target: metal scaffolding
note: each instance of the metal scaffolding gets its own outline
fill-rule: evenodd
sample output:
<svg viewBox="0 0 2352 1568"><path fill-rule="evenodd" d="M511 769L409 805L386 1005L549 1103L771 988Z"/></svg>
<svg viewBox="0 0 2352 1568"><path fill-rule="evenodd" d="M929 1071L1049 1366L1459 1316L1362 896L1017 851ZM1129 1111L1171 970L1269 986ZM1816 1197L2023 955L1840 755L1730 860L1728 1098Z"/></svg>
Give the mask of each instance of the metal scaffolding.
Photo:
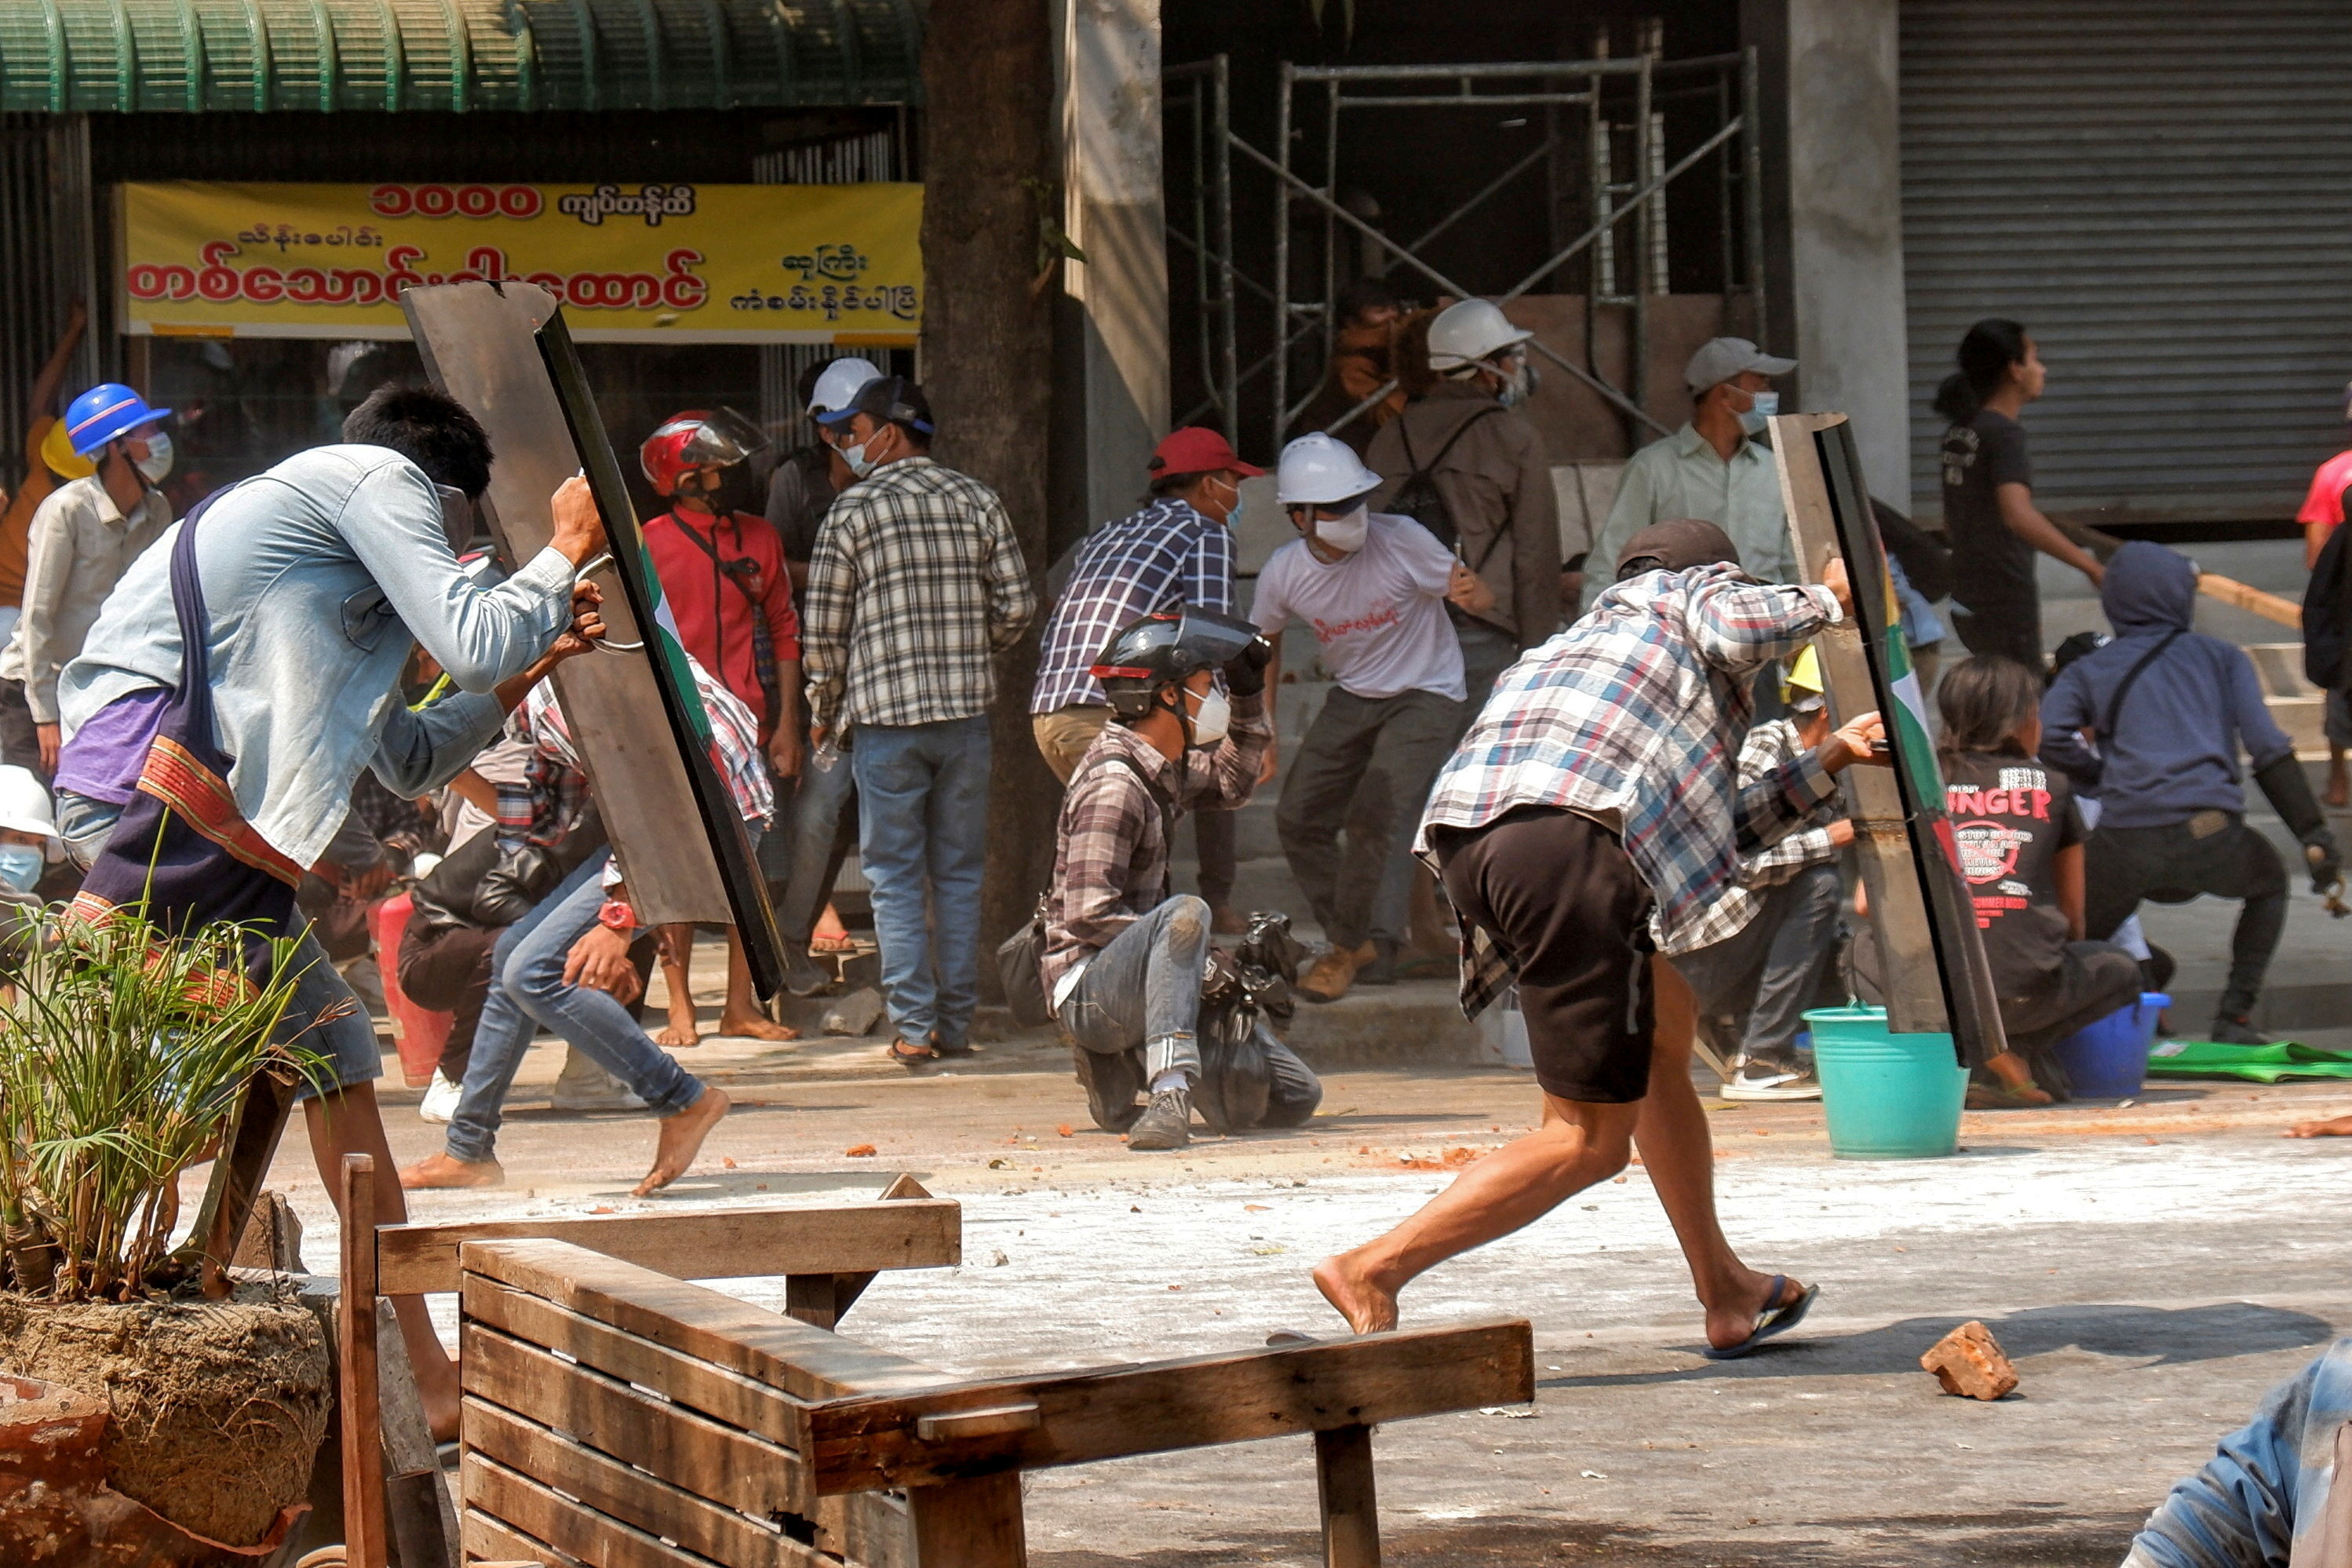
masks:
<svg viewBox="0 0 2352 1568"><path fill-rule="evenodd" d="M1224 55L1167 72L1172 184L1189 178L1191 201L1170 200L1170 237L1193 258L1202 372L1208 395L1184 422L1215 412L1230 437L1237 427L1242 385L1270 372L1270 437L1276 447L1321 389L1293 400L1292 351L1318 337L1328 364L1339 324L1334 317L1342 234L1369 240L1446 293L1464 298L1473 293L1423 255L1433 242L1478 208L1540 168L1553 221L1551 254L1508 289L1490 297L1505 301L1533 290L1577 263L1586 310L1585 363L1537 337L1530 346L1632 419L1664 433L1644 408L1651 299L1669 291L1665 190L1674 181L1711 162L1717 174L1717 238L1724 294L1745 294L1757 337L1766 334L1757 62L1753 49L1680 60L1662 59L1654 25L1641 53L1623 58L1430 66L1282 67L1272 156L1232 132ZM1370 111L1486 112L1503 107L1542 113L1544 142L1412 238L1395 238L1348 205L1341 190L1344 127ZM1273 179L1274 252L1269 279L1260 282L1236 266L1233 237L1233 163L1235 156ZM1614 385L1593 361L1594 322L1609 306L1630 310L1632 347L1628 385ZM1240 296L1245 292L1271 311L1270 348L1244 368L1236 364ZM1669 101L1711 109L1711 126L1669 164L1664 111ZM1295 208L1321 220L1319 253L1302 268L1293 253ZM1392 382L1334 421L1334 429L1361 416L1392 390ZM1582 229L1562 244L1560 216L1580 205Z"/></svg>

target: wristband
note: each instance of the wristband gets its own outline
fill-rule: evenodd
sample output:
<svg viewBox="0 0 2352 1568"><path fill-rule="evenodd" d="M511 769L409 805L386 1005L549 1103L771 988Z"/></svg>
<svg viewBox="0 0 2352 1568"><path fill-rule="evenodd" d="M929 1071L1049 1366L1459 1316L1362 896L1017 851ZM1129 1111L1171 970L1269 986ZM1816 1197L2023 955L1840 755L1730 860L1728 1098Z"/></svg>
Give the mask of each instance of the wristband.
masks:
<svg viewBox="0 0 2352 1568"><path fill-rule="evenodd" d="M605 928L625 933L635 931L639 923L631 905L624 901L608 899L600 906L597 916L598 923Z"/></svg>

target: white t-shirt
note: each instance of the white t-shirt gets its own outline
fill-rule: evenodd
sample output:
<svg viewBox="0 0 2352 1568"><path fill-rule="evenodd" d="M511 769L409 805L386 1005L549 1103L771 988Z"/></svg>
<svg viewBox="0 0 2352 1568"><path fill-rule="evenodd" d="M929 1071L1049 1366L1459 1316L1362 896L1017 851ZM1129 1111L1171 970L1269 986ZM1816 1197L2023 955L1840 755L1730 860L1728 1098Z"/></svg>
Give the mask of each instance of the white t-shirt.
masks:
<svg viewBox="0 0 2352 1568"><path fill-rule="evenodd" d="M1454 557L1417 520L1371 513L1364 548L1331 564L1318 561L1302 537L1276 550L1261 572L1253 605L1254 621L1272 637L1295 619L1307 623L1318 640L1321 660L1345 691L1374 700L1417 689L1462 701L1466 690L1460 646L1444 605Z"/></svg>

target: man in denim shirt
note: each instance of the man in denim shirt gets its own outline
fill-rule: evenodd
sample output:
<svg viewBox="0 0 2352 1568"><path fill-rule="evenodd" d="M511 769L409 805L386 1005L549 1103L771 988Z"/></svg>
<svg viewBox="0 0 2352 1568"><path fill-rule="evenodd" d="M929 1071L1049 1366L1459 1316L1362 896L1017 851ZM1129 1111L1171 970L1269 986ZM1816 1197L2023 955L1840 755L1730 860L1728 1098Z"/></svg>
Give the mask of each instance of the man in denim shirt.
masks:
<svg viewBox="0 0 2352 1568"><path fill-rule="evenodd" d="M488 439L461 405L425 388L386 387L352 413L343 443L300 453L215 500L194 549L209 616L209 663L218 743L235 761L228 778L240 816L271 847L299 867L320 861L346 813L356 775L369 766L394 794L412 799L448 781L501 732L506 713L553 662L584 645L559 637L569 626L600 636L593 589L574 590L575 569L602 547L603 527L582 479L556 492L551 544L496 588L480 588L458 563L454 548L474 533L473 504L488 486ZM58 687L65 742L59 766L60 832L81 864L94 858L130 798L182 660L169 570L176 525L122 577ZM331 1194L344 1152L373 1153L381 1171L394 1169L372 1087L383 1066L370 1021L311 936L304 936L295 962L308 966L291 1009L297 1024L320 1019L304 1042L334 1061L340 1089L305 1101L312 1149ZM436 1433L455 1432L457 1384L419 1298L394 1299ZM448 672L460 692L413 713L395 689L400 669L417 643ZM406 1212L395 1183L379 1183L377 1223L401 1223Z"/></svg>
<svg viewBox="0 0 2352 1568"><path fill-rule="evenodd" d="M2338 1497L2332 1483L2352 1455L2352 1340L2338 1340L2301 1373L2268 1394L2250 1424L2220 1440L2214 1458L2198 1473L2178 1483L2134 1541L2122 1568L2344 1568L2352 1563L2352 1489Z"/></svg>

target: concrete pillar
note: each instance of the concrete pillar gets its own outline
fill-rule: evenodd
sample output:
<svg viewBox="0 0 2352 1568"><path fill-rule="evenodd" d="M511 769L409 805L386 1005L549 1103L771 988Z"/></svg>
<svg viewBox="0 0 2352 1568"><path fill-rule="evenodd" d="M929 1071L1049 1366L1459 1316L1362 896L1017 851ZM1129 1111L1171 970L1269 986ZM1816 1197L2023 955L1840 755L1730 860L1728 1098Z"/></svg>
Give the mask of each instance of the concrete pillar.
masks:
<svg viewBox="0 0 2352 1568"><path fill-rule="evenodd" d="M1056 394L1079 403L1083 421L1060 421L1077 447L1069 494L1085 508L1080 525L1131 511L1147 480L1146 462L1170 422L1168 291L1161 146L1160 0L1063 0L1064 227L1088 259L1064 267L1064 289L1076 303L1079 342L1063 362L1065 384Z"/></svg>
<svg viewBox="0 0 2352 1568"><path fill-rule="evenodd" d="M1759 47L1764 116L1767 251L1772 351L1798 358L1798 406L1851 415L1872 492L1906 511L1910 510L1908 374L1901 215L1898 0L1742 0L1743 40Z"/></svg>

